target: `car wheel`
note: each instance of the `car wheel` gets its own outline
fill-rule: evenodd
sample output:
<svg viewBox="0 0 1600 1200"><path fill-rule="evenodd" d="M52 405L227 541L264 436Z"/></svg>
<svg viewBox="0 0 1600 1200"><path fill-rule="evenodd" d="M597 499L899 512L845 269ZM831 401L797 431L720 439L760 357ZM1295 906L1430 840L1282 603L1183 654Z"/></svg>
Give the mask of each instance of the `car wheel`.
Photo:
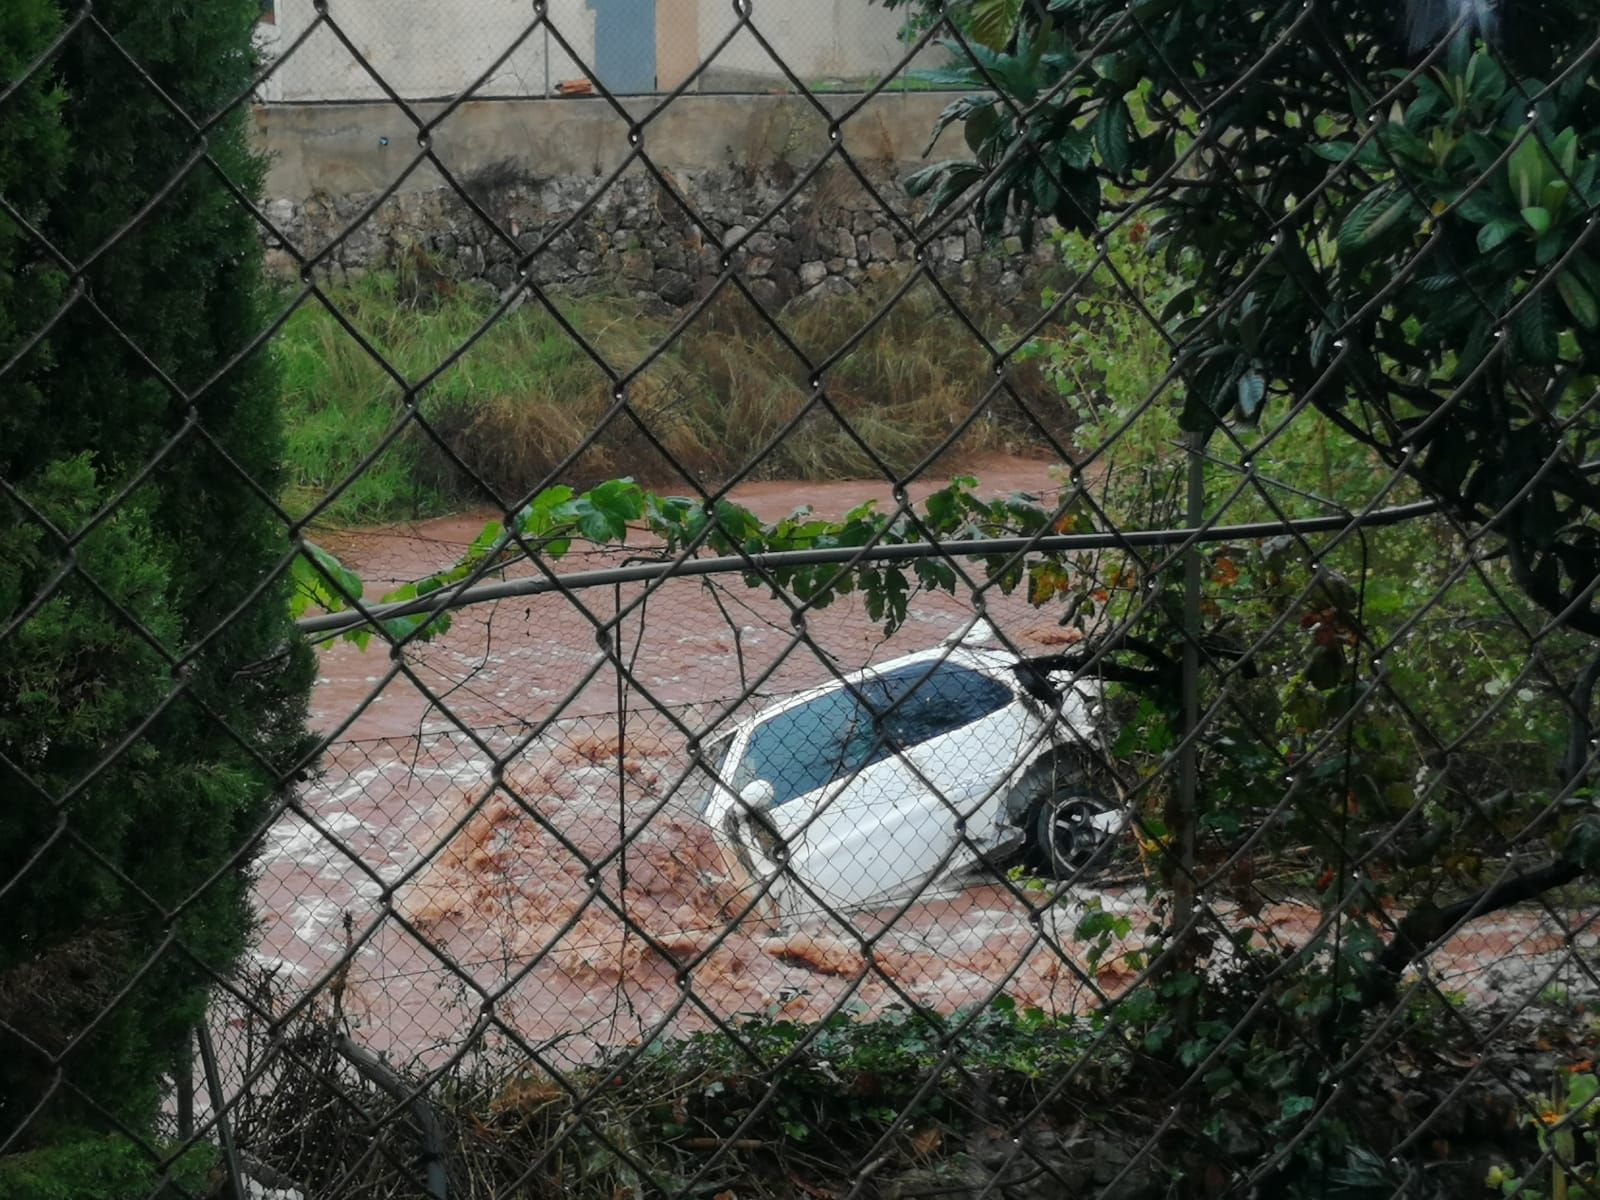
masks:
<svg viewBox="0 0 1600 1200"><path fill-rule="evenodd" d="M1101 796L1080 783L1063 781L1033 805L1026 829L1031 866L1058 879L1090 878L1106 869L1110 855L1102 850L1110 834L1093 823L1093 819L1112 810L1113 806Z"/></svg>

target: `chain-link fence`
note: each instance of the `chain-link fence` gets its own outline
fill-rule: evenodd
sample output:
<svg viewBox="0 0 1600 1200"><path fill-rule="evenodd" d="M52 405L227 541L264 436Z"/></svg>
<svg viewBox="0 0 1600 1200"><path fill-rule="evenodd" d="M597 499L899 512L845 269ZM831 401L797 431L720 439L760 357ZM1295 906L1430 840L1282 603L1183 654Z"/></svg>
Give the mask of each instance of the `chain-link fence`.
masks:
<svg viewBox="0 0 1600 1200"><path fill-rule="evenodd" d="M21 821L0 858L8 905L109 897L82 928L30 914L0 959L0 1041L16 1067L0 1148L26 1174L63 1127L96 1129L100 1154L140 1164L138 1194L266 1196L1419 1196L1596 1194L1597 961L1593 419L1599 310L1596 43L1567 31L1540 80L1519 71L1518 31L1415 18L1408 35L1369 5L1009 4L944 6L604 3L411 7L280 0L257 73L225 101L195 109L135 16L78 7L0 85L0 112L46 90L88 46L171 119L179 146L84 239L56 237L21 183L0 199L16 280L54 270L63 284L1 333L0 383L21 396L74 356L63 329L114 339L154 442L137 463L88 445L106 488L77 509L20 455L0 478L21 564L0 594L1 665L20 683L0 741ZM211 361L176 372L121 298L123 258L191 188L252 225L276 275L258 323ZM388 179L325 228L286 224L252 192L256 167L209 142L254 100L387 99L410 132ZM751 217L701 212L707 185L660 165L656 137L689 90L791 90L819 133ZM450 128L480 96L596 95L618 153L554 205L531 174L498 192L461 169ZM273 543L196 628L161 623L145 600L187 570L148 549L159 522L223 521L242 478ZM842 106L812 94L835 79L892 88L936 55L969 86L952 111L966 145L908 182L869 154L873 95ZM123 829L119 797L200 743L175 714L240 748L250 768L199 769L170 786L244 814L166 880L160 827ZM435 176L459 223L438 234L504 269L464 280L409 242L358 273L340 253L389 219L417 170ZM288 472L247 466L259 439L217 397L267 362L284 411L308 427ZM227 704L302 655L315 645L309 741L239 726ZM140 1119L100 1082L126 1037L173 1054ZM255 927L242 962L207 906L241 879ZM655 221L669 286L629 267L628 229ZM290 645L237 651L234 635L294 603ZM141 1007L164 986L206 991L204 1016ZM113 634L93 653L56 633L88 610ZM176 503L149 498L190 455L206 464ZM91 707L139 670L160 683L120 707ZM316 474L313 450L343 437L355 450ZM625 290L599 294L612 253ZM91 711L89 735L52 720Z"/></svg>

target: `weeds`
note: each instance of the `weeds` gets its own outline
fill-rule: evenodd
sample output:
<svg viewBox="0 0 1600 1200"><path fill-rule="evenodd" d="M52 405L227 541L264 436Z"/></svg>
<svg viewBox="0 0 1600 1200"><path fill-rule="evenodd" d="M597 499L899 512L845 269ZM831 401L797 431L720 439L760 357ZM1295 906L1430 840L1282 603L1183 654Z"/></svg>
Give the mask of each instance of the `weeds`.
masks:
<svg viewBox="0 0 1600 1200"><path fill-rule="evenodd" d="M871 1155L872 1195L970 1194L997 1183L1003 1195L1088 1195L1132 1163L1118 1194L1140 1199L1216 1195L1215 1182L1265 1165L1305 1104L1280 1075L1294 1063L1294 994L1273 1005L1230 1061L1260 1084L1251 1088L1216 1072L1186 1095L1177 1086L1208 1047L1207 1032L1232 1027L1256 998L1265 958L1209 993L1199 1041L1166 1040L1163 998L1146 988L1139 1004L1089 1019L1051 1016L999 994L990 1004L947 1015L899 1008L869 1019L845 1010L812 1024L783 1019L776 1006L715 1030L606 1051L594 1063L554 1076L499 1032L481 1035L445 1067L388 1065L387 1075L424 1098L425 1108L401 1100L354 1060L340 1003L313 1005L256 1034L266 1040L246 1057L265 1073L237 1114L235 1136L248 1171L304 1192L379 1200L417 1193L423 1140L436 1141L453 1196L637 1197L662 1193L792 1198L842 1196L865 1177L858 1169ZM1463 1195L1497 1163L1501 1178L1512 1178L1509 1162L1533 1162L1550 1132L1588 1134L1592 1074L1541 1110L1568 1121L1518 1122L1512 1097L1472 1080L1403 1038L1397 1060L1433 1062L1438 1076L1406 1083L1410 1101L1435 1112L1437 1140L1427 1148L1396 1148L1391 1102L1399 1077L1340 1101L1328 1134L1308 1140L1294 1170L1276 1177L1274 1196L1323 1196L1328 1179L1373 1171L1430 1169L1446 1195ZM1146 1144L1177 1102L1172 1129ZM1426 1044L1446 1049L1436 1030Z"/></svg>
<svg viewBox="0 0 1600 1200"><path fill-rule="evenodd" d="M289 441L286 503L300 513L355 472L404 416L409 386L424 422L407 427L325 510L331 519L355 522L426 516L492 500L471 479L476 475L503 499L515 499L555 477L579 487L623 474L669 490L690 484L652 442L704 484L718 485L749 461L755 477L811 480L871 476L916 466L958 428L994 375L990 355L929 288L914 288L828 370L825 403L813 396L806 365L740 296L724 293L639 373L629 376L673 333L673 316L644 312L632 298L600 294L562 299L560 314L625 381L626 412L617 407L618 384L543 307L530 302L494 322L457 357L451 358L495 312L494 295L466 284L417 288L392 275L371 275L327 292L337 310L403 378L397 380L324 306L308 301L291 314L275 344L282 365ZM889 293L863 293L819 303L793 303L779 317L790 339L815 362L835 353L870 321ZM985 417L960 434L958 454L964 456L1015 446L1033 435L1021 414ZM1033 366L1016 372L1024 399L1055 433L1071 424L1067 411ZM847 434L827 405L851 421L860 438Z"/></svg>

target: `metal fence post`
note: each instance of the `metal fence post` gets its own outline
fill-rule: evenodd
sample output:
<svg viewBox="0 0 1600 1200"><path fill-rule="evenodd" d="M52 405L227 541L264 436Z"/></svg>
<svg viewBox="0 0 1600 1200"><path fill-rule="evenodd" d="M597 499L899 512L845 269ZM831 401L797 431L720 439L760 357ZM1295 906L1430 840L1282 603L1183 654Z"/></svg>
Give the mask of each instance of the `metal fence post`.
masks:
<svg viewBox="0 0 1600 1200"><path fill-rule="evenodd" d="M192 1035L185 1037L174 1060L173 1069L175 1086L176 1120L177 1136L180 1143L187 1143L194 1135L194 1090L193 1067L194 1045Z"/></svg>
<svg viewBox="0 0 1600 1200"><path fill-rule="evenodd" d="M1196 849L1199 814L1197 741L1193 735L1199 723L1201 600L1202 551L1197 541L1185 551L1181 676L1181 738L1174 826L1171 832L1176 860L1173 881L1173 926L1180 944L1173 964L1178 970L1187 969L1192 963L1190 928L1196 913ZM1206 434L1196 431L1186 434L1187 482L1185 525L1197 530L1204 518L1205 458ZM1176 1013L1180 1028L1187 1028L1193 1020L1193 995L1184 995Z"/></svg>

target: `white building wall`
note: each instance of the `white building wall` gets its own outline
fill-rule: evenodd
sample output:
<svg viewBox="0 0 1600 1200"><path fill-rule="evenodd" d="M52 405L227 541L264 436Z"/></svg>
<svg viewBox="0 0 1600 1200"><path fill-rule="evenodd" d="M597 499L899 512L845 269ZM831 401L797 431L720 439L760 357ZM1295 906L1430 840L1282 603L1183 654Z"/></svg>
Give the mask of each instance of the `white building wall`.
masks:
<svg viewBox="0 0 1600 1200"><path fill-rule="evenodd" d="M397 94L406 99L453 96L470 85L520 38L516 49L473 94L539 96L566 80L581 79L584 72L545 29L523 36L533 24L532 4L521 0L329 0L328 15ZM261 89L262 99L289 101L380 99L386 93L325 24L289 55ZM583 0L548 0L554 25L582 59L593 62L594 14ZM316 19L312 0L277 0L277 27L269 48L282 56Z"/></svg>
<svg viewBox="0 0 1600 1200"><path fill-rule="evenodd" d="M532 97L556 93L561 82L583 80L584 71L545 28L534 29L530 0L329 0L328 15L394 91L407 100L453 96L472 84L514 42L518 48L475 91L475 95ZM752 22L803 83L875 79L894 67L906 49L898 39L901 16L867 0L750 0ZM260 100L296 102L382 99L385 92L326 24L315 29L301 46L290 49L316 19L312 0L276 0L276 25L261 25L256 41L264 56L287 56L259 90ZM658 0L658 29L639 31L640 39L654 38L659 69L671 70L668 61L704 60L737 22L732 0ZM782 70L748 29L743 29L716 56L703 82L703 90L785 87ZM592 70L595 60L595 14L587 0L549 0L550 23Z"/></svg>
<svg viewBox="0 0 1600 1200"><path fill-rule="evenodd" d="M751 0L750 23L803 83L878 77L892 68L907 50L898 37L904 15L864 0ZM716 57L712 68L717 75L745 75L770 78L776 85L786 82L771 54L748 29L742 29ZM699 0L698 34L702 62L737 23L731 0Z"/></svg>

